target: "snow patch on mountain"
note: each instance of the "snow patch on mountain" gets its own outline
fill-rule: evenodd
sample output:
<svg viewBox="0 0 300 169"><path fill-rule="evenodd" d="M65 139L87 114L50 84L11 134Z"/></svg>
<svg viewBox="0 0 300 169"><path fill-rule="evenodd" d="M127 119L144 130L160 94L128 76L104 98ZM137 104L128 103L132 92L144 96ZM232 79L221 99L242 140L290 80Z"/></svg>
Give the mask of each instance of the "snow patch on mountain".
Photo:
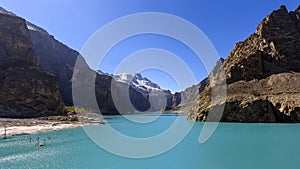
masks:
<svg viewBox="0 0 300 169"><path fill-rule="evenodd" d="M105 73L99 70L98 69L98 73L104 75L112 76L113 77L115 81L128 84L137 89L141 91L148 92L155 92L166 91L162 89L161 89L159 85L144 77L139 73L122 73L113 75L111 74Z"/></svg>
<svg viewBox="0 0 300 169"><path fill-rule="evenodd" d="M125 83L130 84L135 87L139 89L149 91L147 92L154 91L160 91L162 90L159 85L152 82L148 79L144 77L141 76L141 74L137 73L130 74L126 73L123 73L119 74L113 75L114 80Z"/></svg>
<svg viewBox="0 0 300 169"><path fill-rule="evenodd" d="M27 27L29 30L35 31L39 32L43 34L49 35L49 33L45 30L44 29L39 27L28 21L26 21Z"/></svg>
<svg viewBox="0 0 300 169"><path fill-rule="evenodd" d="M42 28L39 27L28 21L26 21L26 24L28 29L33 31L37 31L43 34L45 34L49 35L47 31ZM8 11L5 9L1 7L0 8L0 14L4 14L13 16L17 16L12 12Z"/></svg>
<svg viewBox="0 0 300 169"><path fill-rule="evenodd" d="M5 9L1 7L0 8L0 12L1 14L5 14L9 15L16 16L15 14L9 11L8 11Z"/></svg>
<svg viewBox="0 0 300 169"><path fill-rule="evenodd" d="M98 74L103 75L110 76L114 76L111 74L107 73L100 70L97 70Z"/></svg>

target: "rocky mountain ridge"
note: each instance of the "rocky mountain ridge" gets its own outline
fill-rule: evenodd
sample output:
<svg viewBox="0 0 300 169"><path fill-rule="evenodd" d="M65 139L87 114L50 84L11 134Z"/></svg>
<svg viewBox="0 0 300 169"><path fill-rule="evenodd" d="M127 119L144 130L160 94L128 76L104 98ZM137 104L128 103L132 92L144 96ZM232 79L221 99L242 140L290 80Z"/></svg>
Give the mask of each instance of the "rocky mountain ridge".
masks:
<svg viewBox="0 0 300 169"><path fill-rule="evenodd" d="M294 11L288 12L285 6L281 6L280 9L274 11L263 20L257 28L256 32L244 41L237 43L223 64L222 68L224 72L224 76L219 72L212 78L216 83L207 85L206 89L199 95L193 107L189 112L188 119L202 121L206 121L209 115L210 110L217 110L224 105L224 110L220 121L249 122L300 122L300 87L299 89L300 73L300 6ZM228 83L226 100L211 104L211 89L221 87L217 84L226 81ZM219 121L215 118L210 118L209 121Z"/></svg>
<svg viewBox="0 0 300 169"><path fill-rule="evenodd" d="M196 99L199 95L199 94L203 92L209 83L215 83L210 81L211 79L213 79L208 77L212 77L216 76L217 72L224 62L224 58L220 58L216 63L207 78L204 79L199 83L190 87L189 87L184 90L180 92L176 92L173 96L172 101L172 105L171 107L167 107L167 110L170 110L178 112L183 114L187 114L189 110L193 105Z"/></svg>
<svg viewBox="0 0 300 169"><path fill-rule="evenodd" d="M23 28L27 33L27 40L26 44L31 44L28 52L32 52L32 55L27 55L33 59L28 59L23 56L18 58L18 64L27 64L26 61L34 61L31 65L40 67L50 74L54 75L54 80L57 80L59 91L63 99L65 105L73 106L72 84L77 80L84 80L84 78L80 79L77 76L74 72L75 65L78 60L81 62L80 69L88 75L95 78L95 94L90 92L91 96L95 95L102 114L116 114L140 111L157 111L163 109L164 104L160 103L161 99L168 97L172 93L160 89L159 86L146 79L137 75L129 85L128 82L123 82L120 77L118 82L113 84L117 87L120 93L118 98L124 98L128 92L130 101L128 104L133 105L133 107L127 106L121 111L117 109L112 96L112 83L114 80L112 76L105 74L100 74L93 70L92 71L78 52L70 48L57 40L45 30L21 18L22 22ZM5 18L14 17L19 18L13 13L1 8L0 13L4 14ZM14 66L10 63L0 62L8 68ZM89 104L83 104L79 106L92 110L92 108L86 106ZM10 61L14 59L13 57L18 55L11 55L6 61ZM85 83L78 83L83 87L90 87ZM150 98L160 98L158 99L151 99L152 107L150 104ZM119 100L121 103L126 101ZM15 25L7 25L12 27Z"/></svg>
<svg viewBox="0 0 300 169"><path fill-rule="evenodd" d="M39 63L35 52L32 45L30 35L26 25L26 21L1 8L0 15L0 91L0 117L12 117L25 118L58 115L66 115L64 108L64 104L58 89L56 81L53 75L46 72L38 67Z"/></svg>
<svg viewBox="0 0 300 169"><path fill-rule="evenodd" d="M140 111L157 111L166 109L177 109L188 114L189 120L207 121L209 110L214 109L218 110L221 106L225 107L221 121L248 122L300 122L300 93L299 89L300 55L300 6L294 11L288 12L285 6L281 6L278 10L274 11L261 22L257 28L256 32L244 41L237 44L224 62L219 62L209 76L197 85L191 87L182 92L178 92L173 95L167 90L163 90L158 86L148 80L137 75L132 76L133 81L128 81L130 75L117 75L116 77L91 70L79 53L58 41L45 30L5 10L0 7L0 60L0 78L1 92L0 117L35 117L55 115L65 115L64 104L73 105L72 85L76 80L81 79L77 87L86 87L86 92L95 97L102 114L125 114ZM210 104L212 88L222 88L220 84L226 80L227 84L227 100ZM94 105L90 106L91 98L83 96L84 102L79 106L93 110ZM73 70L78 59L81 63L80 70ZM95 89L92 90L87 82L95 80ZM220 65L225 73L224 77L220 70ZM86 93L78 93L80 98ZM209 121L218 121L210 117ZM116 103L122 107L121 112ZM124 100L127 96L130 100ZM81 76L89 76L81 78Z"/></svg>
<svg viewBox="0 0 300 169"><path fill-rule="evenodd" d="M161 89L159 85L153 82L147 78L142 76L140 73L124 73L114 74L105 73L99 70L97 72L101 75L105 75L113 77L115 81L128 84L140 91L144 93L155 92L160 92L158 91L165 92L169 92L170 94L170 91L163 89Z"/></svg>

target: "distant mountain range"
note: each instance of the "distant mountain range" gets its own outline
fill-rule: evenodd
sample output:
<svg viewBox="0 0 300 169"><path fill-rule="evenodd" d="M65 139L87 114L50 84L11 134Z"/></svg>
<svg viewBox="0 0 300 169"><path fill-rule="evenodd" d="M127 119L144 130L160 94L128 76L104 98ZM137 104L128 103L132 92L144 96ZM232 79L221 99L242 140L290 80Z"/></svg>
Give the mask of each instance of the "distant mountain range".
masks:
<svg viewBox="0 0 300 169"><path fill-rule="evenodd" d="M143 93L156 92L169 92L170 94L170 91L162 89L160 87L158 84L154 83L145 77L141 77L143 76L139 73L126 73L114 74L105 73L100 70L96 71L101 75L105 75L113 77L114 80L118 82L125 83L129 85L139 91Z"/></svg>
<svg viewBox="0 0 300 169"><path fill-rule="evenodd" d="M80 54L57 40L45 30L29 22L0 7L0 18L1 42L0 46L1 70L0 82L1 86L0 107L0 117L36 117L54 115L65 115L64 105L73 106L72 91L72 83L76 78L73 77L75 63L77 59L84 60ZM113 78L111 75L99 73L90 69L84 61L82 67L87 74L92 74L96 76L96 98L102 114L116 114L140 111L157 111L163 109L165 105L161 105L157 102L151 107L149 100L149 95L162 95L166 94L171 97L170 91L163 90L156 84L138 74L125 74L115 75L114 77L118 82L118 89L122 89L119 94L123 96L122 92L129 92L130 100L134 107L126 107L124 112L119 112L115 106L111 93L111 82ZM36 84L28 84L28 88L33 87L29 90L24 90L27 84L21 81L30 80L37 71L41 73L44 72L45 75L40 75L40 79L34 79ZM37 81L47 79L49 83L42 84L43 90L52 92L45 94L36 93L35 85L41 84ZM20 71L22 72L35 71L24 75L16 72L15 71ZM33 99L40 97L44 98L44 100ZM50 104L53 98L56 104ZM130 91L122 91L128 87ZM129 77L133 80L129 84ZM14 71L11 70L16 67L18 69ZM7 82L8 78L12 80ZM21 66L22 70L18 70ZM82 107L86 106L83 103ZM123 98L122 96L117 98Z"/></svg>
<svg viewBox="0 0 300 169"><path fill-rule="evenodd" d="M281 6L280 9L274 11L260 23L255 33L244 41L237 44L226 59L220 59L208 77L197 84L174 94L136 73L132 74L124 73L113 75L90 69L80 54L57 40L45 30L31 23L0 7L0 117L12 117L23 118L60 115L67 115L65 105L70 106L74 105L72 87L78 87L85 89L76 93L76 97L82 97L83 102L76 105L90 110L97 109L89 104L92 98L86 97L86 93L95 95L97 103L102 114L124 114L138 112L168 110L188 114L188 119L200 121L218 121L213 114L208 114L212 110L219 110L223 105L224 111L220 120L228 122L300 122L300 7L294 11L288 12L285 6ZM212 89L218 89L225 80L227 84L227 96L225 101L211 103ZM88 82L95 80L95 90L90 89ZM74 69L77 60L81 62L80 68ZM121 111L117 105L121 105ZM124 98L129 97L129 101ZM213 118L208 119L209 115Z"/></svg>

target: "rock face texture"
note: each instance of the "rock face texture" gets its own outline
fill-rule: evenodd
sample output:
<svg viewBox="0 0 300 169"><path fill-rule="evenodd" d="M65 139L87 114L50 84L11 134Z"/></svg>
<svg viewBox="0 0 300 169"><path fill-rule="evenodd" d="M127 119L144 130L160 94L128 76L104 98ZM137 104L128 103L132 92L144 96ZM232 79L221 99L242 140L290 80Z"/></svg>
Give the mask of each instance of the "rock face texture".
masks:
<svg viewBox="0 0 300 169"><path fill-rule="evenodd" d="M139 73L131 73L133 74L125 73L120 73L122 74L109 75L112 76L114 81L119 83L121 84L125 84L129 85L129 92L130 100L131 102L138 111L160 111L172 107L173 103L173 96L171 92L169 90L161 89L159 85L144 77ZM99 72L103 75L104 73ZM124 89L123 93L126 92ZM145 103L145 99L147 100Z"/></svg>
<svg viewBox="0 0 300 169"><path fill-rule="evenodd" d="M76 106L85 107L96 110L99 108L101 114L106 115L128 114L142 112L148 112L159 111L165 108L167 104L171 104L171 95L168 90L166 94L164 90L151 91L153 90L141 90L145 88L138 88L127 81L121 81L108 74L99 73L90 69L86 67L83 59L79 59L79 63L76 67L74 71L74 75L72 80L73 84L72 87L76 92L72 94L75 99L74 103ZM96 103L93 103L95 99L96 97ZM91 83L89 82L95 82L95 84Z"/></svg>
<svg viewBox="0 0 300 169"><path fill-rule="evenodd" d="M257 28L256 32L244 41L236 44L236 45L223 64L224 76L219 71L212 79L217 83L208 84L206 88L197 99L189 114L188 119L202 121L219 121L211 114L212 118L208 118L209 114L209 110L217 109L224 106L224 111L220 121L251 122L300 122L300 55L300 6L296 11L288 12L285 6L281 6L280 9L274 11L261 22ZM227 96L226 101L222 101L211 103L211 89L221 87L217 84L225 80L227 83Z"/></svg>
<svg viewBox="0 0 300 169"><path fill-rule="evenodd" d="M257 28L256 33L253 34L243 42L238 43L229 55L225 62L223 67L226 75L226 79L229 84L239 80L261 79L273 74L292 71L296 72L300 72L300 58L299 54L300 48L300 26L299 11L289 12L283 5L280 9L275 11L264 19Z"/></svg>
<svg viewBox="0 0 300 169"><path fill-rule="evenodd" d="M96 106L98 106L103 115L107 114L111 115L132 113L136 111L156 111L161 110L163 106L167 106L157 99L152 102L152 108L149 99L151 94L155 98L169 97L168 104L171 104L171 93L166 91L160 90L153 92L149 89L156 89L154 84L143 84L139 85L137 81L145 82L146 80L139 77L132 79L132 83L128 83L127 81L118 80L114 83L117 87L120 93L118 93L118 101L124 105L120 111L116 106L112 94L112 87L113 75L105 74L101 72L97 72L89 68L81 55L76 51L58 41L46 31L39 27L31 23L27 22L27 26L30 34L34 49L37 55L40 67L46 71L54 75L58 83L59 90L64 100L64 103L69 106L73 105L72 83L76 83L76 87L80 90L86 88L86 93L81 93L80 97L89 94L80 104L81 107L85 107L87 109L97 109ZM98 105L90 105L88 102L92 102L92 98L89 96L95 96ZM80 65L77 71L73 76L75 65L78 58ZM95 81L95 86L91 86L90 84L77 81L87 81L85 82ZM124 99L128 93L130 101L127 103ZM117 76L120 80L121 75ZM91 87L96 88L92 91ZM133 105L134 109L128 104Z"/></svg>
<svg viewBox="0 0 300 169"><path fill-rule="evenodd" d="M69 106L73 104L72 95L72 90L71 86L72 84L71 80L73 75L73 71L74 67L77 57L81 57L78 52L75 51L58 41L52 36L50 35L44 30L28 22L27 23L33 46L38 58L40 67L51 74L55 75L57 82L58 82L59 90L64 100L65 104Z"/></svg>
<svg viewBox="0 0 300 169"><path fill-rule="evenodd" d="M224 59L222 58L220 58L216 63L213 69L209 75L210 78L206 78L196 85L194 85L188 88L181 92L177 92L173 95L172 96L172 102L171 107L167 107L168 109L166 110L171 110L184 114L188 113L189 109L194 105L196 99L199 95L199 94L203 92L209 83L214 83L214 82L209 80L214 79L211 77L215 77L219 69L222 65L224 63Z"/></svg>
<svg viewBox="0 0 300 169"><path fill-rule="evenodd" d="M183 114L187 113L188 109L194 104L194 102L199 94L204 90L207 84L208 80L206 77L204 80L203 80L198 84L185 89L185 90L181 92L177 92L173 95L172 100L172 105L166 110L173 110Z"/></svg>
<svg viewBox="0 0 300 169"><path fill-rule="evenodd" d="M24 19L18 17L13 15L0 12L0 91L0 117L4 117L25 118L46 116L59 115L65 115L64 104L58 89L54 76L44 71L38 67L38 63L36 55L32 45L30 35Z"/></svg>
<svg viewBox="0 0 300 169"><path fill-rule="evenodd" d="M30 37L24 20L15 16L10 15L0 14L0 26L1 30L0 34L1 38L0 43L0 70L4 70L11 67L26 66L37 66L37 59L31 43Z"/></svg>
<svg viewBox="0 0 300 169"><path fill-rule="evenodd" d="M0 89L0 98L1 102L0 107L0 117L28 118L35 117L51 116L60 115L66 115L64 109L64 104L62 100L61 96L58 90L57 84L53 75L47 73L41 69L36 67L13 67L1 72L0 75L1 80L0 81L1 88Z"/></svg>

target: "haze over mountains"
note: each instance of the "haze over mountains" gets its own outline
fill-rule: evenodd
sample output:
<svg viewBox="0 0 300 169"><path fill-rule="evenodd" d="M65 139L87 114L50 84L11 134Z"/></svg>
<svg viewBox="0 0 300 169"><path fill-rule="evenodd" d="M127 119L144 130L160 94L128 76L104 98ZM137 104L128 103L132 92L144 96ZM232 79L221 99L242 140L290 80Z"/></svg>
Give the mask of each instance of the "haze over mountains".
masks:
<svg viewBox="0 0 300 169"><path fill-rule="evenodd" d="M221 121L248 122L300 122L300 41L300 8L289 13L283 5L278 10L274 11L260 23L255 33L243 42L239 42L225 60L221 59L217 62L215 67L208 77L199 83L183 91L173 94L168 90L162 89L156 84L137 73L112 75L90 69L80 54L57 40L45 30L5 10L0 8L0 81L0 117L36 117L58 115L66 115L64 105L73 106L72 86L86 88L77 94L83 97L84 103L78 106L92 110L96 107L89 106L90 98L84 98L86 93L94 94L102 114L119 114L149 111L171 110L187 114L190 120L206 121L210 110L224 106L225 108ZM224 79L228 83L226 100L211 104L211 88L219 88ZM91 85L87 83L95 79L95 90L89 89ZM77 59L82 64L74 70ZM122 105L122 111L116 107L116 103ZM225 79L220 72L221 68L225 73ZM124 99L128 94L129 100ZM212 118L211 121L218 120Z"/></svg>

